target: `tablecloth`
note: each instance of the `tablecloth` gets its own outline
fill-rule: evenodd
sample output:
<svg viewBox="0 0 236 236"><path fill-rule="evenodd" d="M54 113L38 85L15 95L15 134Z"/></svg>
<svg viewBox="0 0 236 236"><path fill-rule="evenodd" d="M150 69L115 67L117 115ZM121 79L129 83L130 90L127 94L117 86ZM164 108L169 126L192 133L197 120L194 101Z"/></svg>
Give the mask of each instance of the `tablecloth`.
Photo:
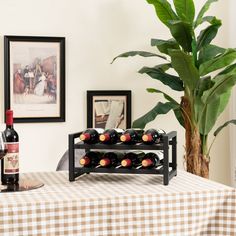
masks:
<svg viewBox="0 0 236 236"><path fill-rule="evenodd" d="M140 236L195 236L208 235L232 236L236 235L236 194L235 189L226 186L179 170L178 175L171 180L168 186L163 185L162 176L156 175L98 174L83 175L74 182L68 182L68 172L27 173L21 174L21 178L36 179L45 183L44 187L34 190L22 192L8 193L0 193L0 236L23 236L45 235L50 236L63 235L84 236L107 236L118 235L127 236L131 235Z"/></svg>

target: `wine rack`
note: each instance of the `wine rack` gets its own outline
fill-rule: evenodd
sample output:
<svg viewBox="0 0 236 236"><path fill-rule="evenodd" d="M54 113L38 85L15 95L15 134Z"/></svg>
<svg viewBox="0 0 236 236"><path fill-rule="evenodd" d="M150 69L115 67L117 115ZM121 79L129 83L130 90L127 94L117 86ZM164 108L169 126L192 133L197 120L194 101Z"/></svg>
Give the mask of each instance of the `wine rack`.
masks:
<svg viewBox="0 0 236 236"><path fill-rule="evenodd" d="M176 148L177 140L177 133L175 130L164 135L162 141L156 144L149 145L141 143L133 144L135 145L124 144L120 142L112 145L99 143L93 144L86 144L82 141L75 143L75 140L79 137L82 132L72 133L74 134L69 134L69 181L74 181L79 176L84 174L95 173L112 173L135 174L154 174L163 175L163 184L168 185L170 180L177 175L177 146ZM163 150L163 160L160 165L156 168L149 169L139 168L140 169L134 168L129 169L121 167L122 168L108 167L110 168L100 167L75 167L75 149L84 149L86 153L91 150L107 150L105 149L114 150L122 150L126 151L133 150L145 150L152 151ZM171 163L169 160L169 150L171 146L172 158Z"/></svg>

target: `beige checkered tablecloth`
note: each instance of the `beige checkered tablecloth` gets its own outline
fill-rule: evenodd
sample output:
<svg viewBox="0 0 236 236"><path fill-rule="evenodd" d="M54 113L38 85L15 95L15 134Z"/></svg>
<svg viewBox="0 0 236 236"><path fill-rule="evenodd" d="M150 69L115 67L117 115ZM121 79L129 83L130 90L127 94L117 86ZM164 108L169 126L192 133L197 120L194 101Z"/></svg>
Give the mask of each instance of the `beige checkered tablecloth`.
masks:
<svg viewBox="0 0 236 236"><path fill-rule="evenodd" d="M21 175L21 177L37 179L45 183L44 187L34 190L15 193L0 193L0 236L31 236L38 235L53 236L57 235L90 236L107 236L118 235L127 236L131 235L140 236L196 236L205 235L236 236L236 190L226 186L194 176L183 171L178 171L178 176L173 178L168 186L163 185L162 176L148 175L94 174L81 176L77 181L70 183L68 179L68 172L30 173Z"/></svg>

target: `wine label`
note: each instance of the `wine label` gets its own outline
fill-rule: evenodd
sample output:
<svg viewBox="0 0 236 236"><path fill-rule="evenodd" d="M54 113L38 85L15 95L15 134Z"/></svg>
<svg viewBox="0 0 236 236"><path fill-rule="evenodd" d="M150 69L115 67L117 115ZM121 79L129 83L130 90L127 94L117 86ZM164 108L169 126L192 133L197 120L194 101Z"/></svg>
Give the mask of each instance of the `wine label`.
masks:
<svg viewBox="0 0 236 236"><path fill-rule="evenodd" d="M157 129L157 132L161 134L166 134L166 132L165 131L161 129Z"/></svg>
<svg viewBox="0 0 236 236"><path fill-rule="evenodd" d="M119 128L114 128L115 131L119 133L123 133L125 131L123 129Z"/></svg>
<svg viewBox="0 0 236 236"><path fill-rule="evenodd" d="M95 130L100 134L102 134L104 131L104 129L102 128L90 128Z"/></svg>
<svg viewBox="0 0 236 236"><path fill-rule="evenodd" d="M19 142L10 142L12 143L7 143L7 151L8 149L6 156L4 158L4 174L18 174L19 172Z"/></svg>

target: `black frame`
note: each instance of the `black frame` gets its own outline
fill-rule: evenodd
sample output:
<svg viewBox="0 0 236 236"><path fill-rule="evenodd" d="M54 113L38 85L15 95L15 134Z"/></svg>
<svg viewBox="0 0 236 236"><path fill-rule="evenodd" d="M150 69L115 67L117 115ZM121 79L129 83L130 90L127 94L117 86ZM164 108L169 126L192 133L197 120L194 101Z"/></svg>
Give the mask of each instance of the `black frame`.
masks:
<svg viewBox="0 0 236 236"><path fill-rule="evenodd" d="M51 117L14 117L14 123L39 122L65 122L65 37L55 37L33 36L21 36L5 35L4 38L4 73L5 83L4 87L5 93L4 97L5 99L5 111L11 108L10 85L10 64L11 60L10 55L10 42L47 42L51 43L52 42L59 43L60 53L60 60L59 65L60 69L60 73L59 77L60 81L60 99L59 97L60 109L59 116Z"/></svg>
<svg viewBox="0 0 236 236"><path fill-rule="evenodd" d="M131 126L131 91L129 90L88 90L87 93L87 127L90 128L96 128L91 126L93 126L93 118L94 120L93 113L93 96L125 96L127 104L126 105L126 115L127 113L126 120L126 128L130 128Z"/></svg>

